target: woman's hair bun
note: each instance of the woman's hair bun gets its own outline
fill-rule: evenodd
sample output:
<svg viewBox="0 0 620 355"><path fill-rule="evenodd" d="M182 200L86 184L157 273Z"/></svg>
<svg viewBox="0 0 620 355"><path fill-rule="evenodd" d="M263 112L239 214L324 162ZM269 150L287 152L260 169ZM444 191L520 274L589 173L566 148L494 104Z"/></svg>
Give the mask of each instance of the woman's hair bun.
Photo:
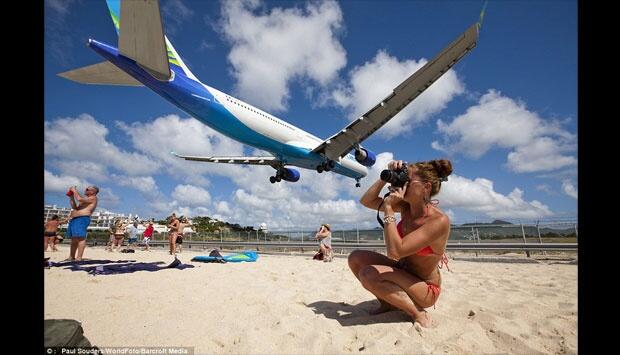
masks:
<svg viewBox="0 0 620 355"><path fill-rule="evenodd" d="M434 160L430 162L434 168L437 172L437 174L440 179L444 179L448 177L452 172L453 170L452 165L450 161L445 159L442 159L438 160Z"/></svg>

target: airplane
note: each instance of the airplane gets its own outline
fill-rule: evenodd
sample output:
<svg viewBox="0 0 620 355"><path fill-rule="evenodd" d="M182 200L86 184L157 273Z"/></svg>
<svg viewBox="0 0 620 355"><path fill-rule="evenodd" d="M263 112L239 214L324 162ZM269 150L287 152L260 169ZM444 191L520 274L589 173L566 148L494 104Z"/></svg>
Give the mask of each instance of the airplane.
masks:
<svg viewBox="0 0 620 355"><path fill-rule="evenodd" d="M360 187L360 179L368 175L367 167L373 166L376 160L376 154L361 145L363 141L385 124L437 80L476 45L480 22L473 24L424 66L407 78L382 100L368 111L342 129L326 139L321 139L281 119L237 98L202 83L187 67L164 33L158 0L125 1L117 0L106 0L118 37L118 47L91 39L87 45L106 61L61 73L61 77L81 83L94 84L136 86L145 86L204 124L223 134L244 144L255 147L272 154L268 156L188 156L170 152L180 158L190 161L237 164L269 165L277 171L269 179L271 183L283 181L294 182L300 180L300 172L290 166L314 170L319 173L332 171L356 180L356 187Z"/></svg>

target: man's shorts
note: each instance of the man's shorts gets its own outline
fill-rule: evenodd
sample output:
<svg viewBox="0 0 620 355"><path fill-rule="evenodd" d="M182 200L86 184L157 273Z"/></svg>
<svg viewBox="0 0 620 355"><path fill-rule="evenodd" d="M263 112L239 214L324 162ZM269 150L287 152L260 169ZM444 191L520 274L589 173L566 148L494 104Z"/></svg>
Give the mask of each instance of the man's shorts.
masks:
<svg viewBox="0 0 620 355"><path fill-rule="evenodd" d="M150 241L151 238L149 237L144 237L143 239L143 243L148 245Z"/></svg>
<svg viewBox="0 0 620 355"><path fill-rule="evenodd" d="M80 216L71 219L68 226L67 231L65 236L68 238L86 238L87 234L87 228L90 224L91 220L90 216Z"/></svg>
<svg viewBox="0 0 620 355"><path fill-rule="evenodd" d="M128 244L132 244L137 242L137 238L129 238L128 240Z"/></svg>

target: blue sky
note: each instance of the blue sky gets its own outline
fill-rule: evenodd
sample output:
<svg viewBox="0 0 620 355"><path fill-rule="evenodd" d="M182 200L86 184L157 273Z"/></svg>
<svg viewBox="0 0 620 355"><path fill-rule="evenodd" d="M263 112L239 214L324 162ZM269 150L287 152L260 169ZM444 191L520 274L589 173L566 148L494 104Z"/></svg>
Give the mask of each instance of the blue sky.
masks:
<svg viewBox="0 0 620 355"><path fill-rule="evenodd" d="M378 161L357 190L352 179L302 169L299 183L269 184L273 168L227 166L181 161L170 156L169 151L199 155L256 154L256 150L229 139L203 125L146 88L82 85L57 77L57 73L103 61L84 45L90 37L116 46L117 38L105 1L67 0L45 1L45 203L69 206L65 193L67 186L95 184L101 188L99 209L159 218L174 212L191 216L206 215L242 225L266 224L273 229L295 226L312 228L321 223L375 228L374 212L364 208L356 201L392 158L413 161L449 158L455 169L439 195L440 206L457 223L503 219L553 219L577 216L577 1L489 1L477 47L389 123L364 142L364 146L378 154ZM242 99L320 137L327 138L374 105L404 79L431 58L477 20L484 1L347 1L343 2L263 1L226 2L178 0L161 0L165 32L188 67L203 83Z"/></svg>

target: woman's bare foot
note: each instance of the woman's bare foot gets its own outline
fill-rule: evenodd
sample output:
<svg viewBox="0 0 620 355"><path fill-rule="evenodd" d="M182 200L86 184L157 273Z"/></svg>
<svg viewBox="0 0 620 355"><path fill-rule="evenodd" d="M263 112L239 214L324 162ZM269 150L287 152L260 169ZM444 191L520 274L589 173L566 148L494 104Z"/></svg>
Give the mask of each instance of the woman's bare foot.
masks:
<svg viewBox="0 0 620 355"><path fill-rule="evenodd" d="M376 315L387 312L395 310L397 310L397 308L386 302L379 299L380 305L377 309L375 309L368 312L372 315Z"/></svg>
<svg viewBox="0 0 620 355"><path fill-rule="evenodd" d="M427 328L431 328L433 327L433 323L428 312L424 311L423 310L415 320L414 322L415 322L419 323L422 327Z"/></svg>

